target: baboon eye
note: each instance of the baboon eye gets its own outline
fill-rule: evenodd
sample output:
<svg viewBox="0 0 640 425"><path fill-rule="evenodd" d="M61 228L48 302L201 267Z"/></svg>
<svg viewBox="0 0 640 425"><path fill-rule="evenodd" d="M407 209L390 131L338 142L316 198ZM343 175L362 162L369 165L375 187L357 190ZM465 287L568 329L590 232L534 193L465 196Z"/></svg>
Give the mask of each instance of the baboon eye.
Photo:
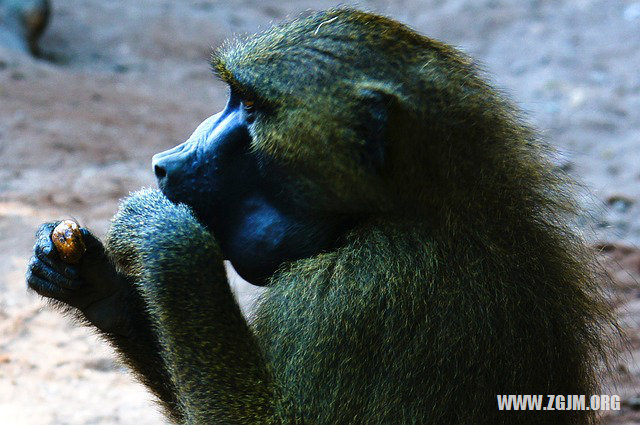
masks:
<svg viewBox="0 0 640 425"><path fill-rule="evenodd" d="M255 118L255 101L252 99L246 99L242 101L243 107L247 115L247 120L248 122L252 122Z"/></svg>
<svg viewBox="0 0 640 425"><path fill-rule="evenodd" d="M255 108L255 101L250 99L248 100L243 100L244 109L248 112L253 112Z"/></svg>

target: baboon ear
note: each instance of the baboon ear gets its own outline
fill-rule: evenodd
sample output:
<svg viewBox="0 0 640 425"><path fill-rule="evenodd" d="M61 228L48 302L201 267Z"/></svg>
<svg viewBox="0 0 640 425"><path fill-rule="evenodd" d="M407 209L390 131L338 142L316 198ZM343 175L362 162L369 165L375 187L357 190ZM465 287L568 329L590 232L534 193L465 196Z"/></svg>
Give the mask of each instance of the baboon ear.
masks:
<svg viewBox="0 0 640 425"><path fill-rule="evenodd" d="M396 97L390 89L384 85L370 84L361 84L358 91L360 100L359 104L360 110L358 115L360 135L364 141L364 147L362 153L362 161L365 166L375 172L377 172L385 165L387 146L388 141L387 138L390 113L393 106L396 102Z"/></svg>

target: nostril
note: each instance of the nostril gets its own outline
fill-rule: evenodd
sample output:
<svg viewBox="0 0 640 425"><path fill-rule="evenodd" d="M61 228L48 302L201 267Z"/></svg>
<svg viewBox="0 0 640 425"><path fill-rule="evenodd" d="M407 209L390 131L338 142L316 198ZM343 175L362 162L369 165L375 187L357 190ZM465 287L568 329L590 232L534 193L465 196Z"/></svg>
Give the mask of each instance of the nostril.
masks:
<svg viewBox="0 0 640 425"><path fill-rule="evenodd" d="M157 165L154 165L154 172L157 178L163 178L165 177L167 173L165 168L160 166L160 165L155 164Z"/></svg>

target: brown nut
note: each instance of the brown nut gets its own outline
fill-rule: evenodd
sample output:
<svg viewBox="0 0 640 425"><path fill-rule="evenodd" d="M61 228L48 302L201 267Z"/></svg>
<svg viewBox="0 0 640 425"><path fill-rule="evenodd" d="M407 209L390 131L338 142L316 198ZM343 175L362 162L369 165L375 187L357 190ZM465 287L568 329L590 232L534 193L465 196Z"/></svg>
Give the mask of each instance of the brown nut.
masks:
<svg viewBox="0 0 640 425"><path fill-rule="evenodd" d="M66 263L73 264L78 263L85 252L86 248L79 225L75 221L69 220L62 220L54 229L51 235L51 238L56 248L61 259Z"/></svg>

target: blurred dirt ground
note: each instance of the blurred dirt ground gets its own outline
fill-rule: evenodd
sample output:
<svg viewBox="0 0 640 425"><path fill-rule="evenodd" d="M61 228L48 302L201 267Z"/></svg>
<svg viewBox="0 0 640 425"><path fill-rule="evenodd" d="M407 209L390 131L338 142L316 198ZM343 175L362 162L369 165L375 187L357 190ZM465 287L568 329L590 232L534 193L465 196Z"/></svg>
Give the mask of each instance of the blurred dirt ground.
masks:
<svg viewBox="0 0 640 425"><path fill-rule="evenodd" d="M0 345L0 423L13 425L148 424L164 423L145 390L118 365L110 349L87 329L76 326L50 309L36 296L25 292L24 275L37 226L43 221L73 217L102 235L121 197L142 186L155 185L150 165L151 155L185 140L198 123L224 106L227 89L212 77L206 60L211 50L233 35L249 34L306 11L337 5L336 1L241 1L165 0L145 1L53 0L53 19L40 44L52 61L37 60L0 47L0 253ZM559 151L558 164L583 181L593 197L585 201L590 217L581 224L594 241L609 243L603 254L615 278L621 316L636 357L640 349L640 251L640 189L640 1L577 0L559 2L548 0L399 0L342 2L393 16L426 34L458 46L483 63L491 78L528 112L530 120ZM623 411L604 414L608 424L640 423L640 368L636 360L628 357L619 364L619 386L609 391L624 396ZM233 282L243 306L249 309L255 289L237 279Z"/></svg>

